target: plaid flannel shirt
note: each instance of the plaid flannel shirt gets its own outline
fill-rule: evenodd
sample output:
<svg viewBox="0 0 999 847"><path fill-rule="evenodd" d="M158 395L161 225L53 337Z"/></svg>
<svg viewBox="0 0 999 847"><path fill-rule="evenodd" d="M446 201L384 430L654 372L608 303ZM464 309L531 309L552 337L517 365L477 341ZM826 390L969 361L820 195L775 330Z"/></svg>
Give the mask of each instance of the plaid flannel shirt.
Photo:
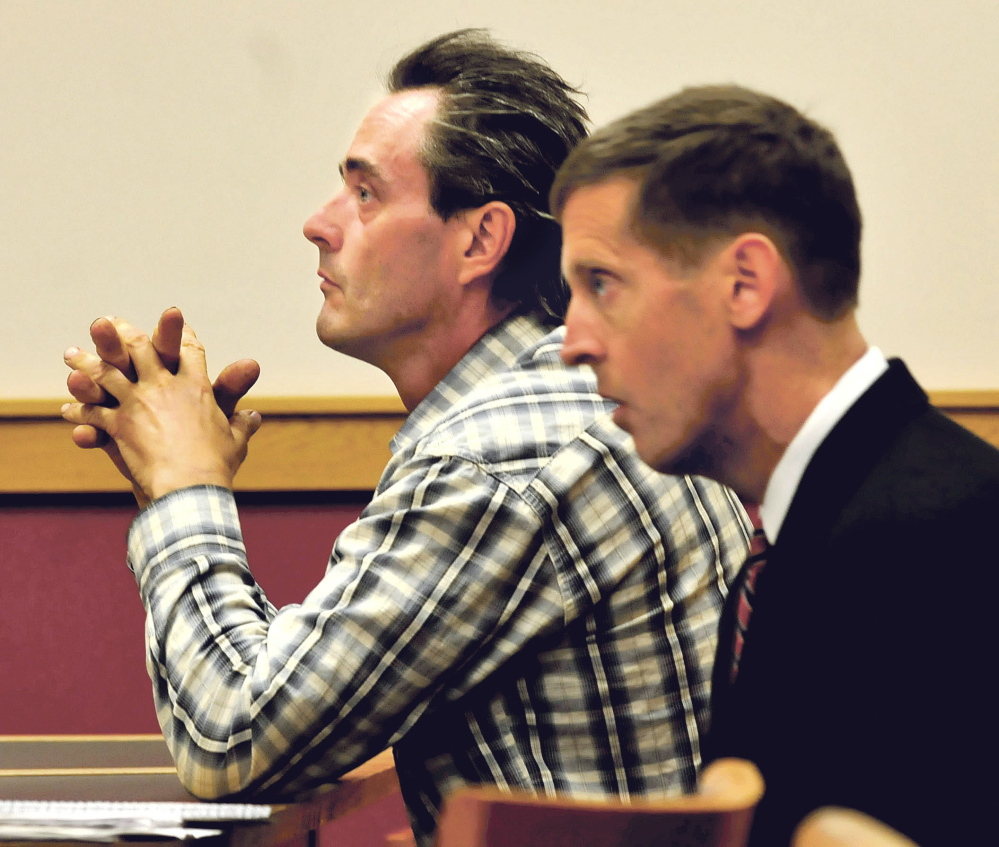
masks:
<svg viewBox="0 0 999 847"><path fill-rule="evenodd" d="M288 797L333 779L391 744L413 827L423 841L430 837L443 796L463 784L482 783L596 797L678 793L693 788L706 724L718 615L748 546L748 521L732 493L705 479L656 475L638 460L628 437L614 425L589 369L566 368L560 360L561 330L548 335L534 318L512 317L484 337L411 414L393 442L393 456L368 507L337 539L325 577L300 605L274 609L248 570L233 496L228 490L202 486L175 491L141 511L129 533L129 556L147 612L148 663L161 724L185 784L198 796Z"/></svg>

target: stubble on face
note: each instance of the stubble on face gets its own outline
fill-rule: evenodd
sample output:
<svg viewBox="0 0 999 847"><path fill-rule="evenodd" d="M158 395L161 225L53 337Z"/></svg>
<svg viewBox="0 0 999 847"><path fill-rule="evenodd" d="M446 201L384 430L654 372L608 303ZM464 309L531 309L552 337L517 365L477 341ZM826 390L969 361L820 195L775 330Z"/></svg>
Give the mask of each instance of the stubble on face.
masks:
<svg viewBox="0 0 999 847"><path fill-rule="evenodd" d="M436 113L440 95L427 89L389 95L373 107L360 125L341 168L345 188L322 211L339 240L334 249L325 249L321 240L309 237L320 246L320 273L325 301L317 319L317 333L326 346L389 370L408 344L418 343L420 335L447 310L440 301L448 299L447 254L449 226L429 205L429 180L418 153L429 121Z"/></svg>

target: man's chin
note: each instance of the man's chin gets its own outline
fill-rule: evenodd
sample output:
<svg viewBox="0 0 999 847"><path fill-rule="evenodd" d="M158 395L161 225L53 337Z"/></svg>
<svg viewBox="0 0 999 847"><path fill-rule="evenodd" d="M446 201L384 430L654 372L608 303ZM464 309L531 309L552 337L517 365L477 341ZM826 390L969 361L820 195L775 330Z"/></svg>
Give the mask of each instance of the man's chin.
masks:
<svg viewBox="0 0 999 847"><path fill-rule="evenodd" d="M319 314L316 321L316 333L320 341L326 346L334 350L340 351L342 346L349 341L350 336L336 319L336 316L331 316L324 311Z"/></svg>
<svg viewBox="0 0 999 847"><path fill-rule="evenodd" d="M635 433L618 424L623 429L631 435L635 445L636 452L641 460L655 470L662 472L669 472L662 469L672 464L673 456L663 450L663 445L655 443L642 437L642 432Z"/></svg>
<svg viewBox="0 0 999 847"><path fill-rule="evenodd" d="M699 444L663 444L661 440L656 440L657 432L646 433L638 426L631 409L623 403L615 408L612 417L614 424L632 436L637 453L643 462L658 472L673 475L706 475L713 466L712 456Z"/></svg>
<svg viewBox="0 0 999 847"><path fill-rule="evenodd" d="M349 332L342 328L323 323L320 319L317 323L317 335L319 339L327 348L352 358L379 366L375 360L374 355L378 350L378 346L365 336L360 336L355 332Z"/></svg>
<svg viewBox="0 0 999 847"><path fill-rule="evenodd" d="M659 473L678 476L689 475L709 475L714 465L712 458L704 449L696 445L679 448L671 448L661 445L644 445L636 439L636 450L641 460Z"/></svg>

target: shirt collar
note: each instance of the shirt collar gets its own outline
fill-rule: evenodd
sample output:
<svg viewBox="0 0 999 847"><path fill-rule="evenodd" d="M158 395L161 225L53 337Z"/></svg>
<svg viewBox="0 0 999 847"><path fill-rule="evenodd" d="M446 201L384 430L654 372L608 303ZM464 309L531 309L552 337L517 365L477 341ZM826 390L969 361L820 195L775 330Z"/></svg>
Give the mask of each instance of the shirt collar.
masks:
<svg viewBox="0 0 999 847"><path fill-rule="evenodd" d="M391 449L394 454L418 441L435 427L444 415L484 380L495 373L512 368L523 351L546 335L551 329L533 315L514 315L501 322L484 334L435 387L413 410L400 430L391 441Z"/></svg>
<svg viewBox="0 0 999 847"><path fill-rule="evenodd" d="M831 390L819 401L786 449L771 475L759 510L760 518L768 540L771 544L775 543L798 485L814 453L832 429L859 398L888 368L887 360L879 348L871 347L840 378Z"/></svg>

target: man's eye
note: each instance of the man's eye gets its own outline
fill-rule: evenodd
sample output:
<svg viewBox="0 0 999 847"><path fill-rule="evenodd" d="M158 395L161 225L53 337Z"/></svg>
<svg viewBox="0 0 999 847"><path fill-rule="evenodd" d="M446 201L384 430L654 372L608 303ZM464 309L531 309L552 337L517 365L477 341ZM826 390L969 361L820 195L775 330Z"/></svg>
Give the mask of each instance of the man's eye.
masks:
<svg viewBox="0 0 999 847"><path fill-rule="evenodd" d="M359 201L363 203L369 201L373 196L369 190L363 186L358 186L357 193Z"/></svg>
<svg viewBox="0 0 999 847"><path fill-rule="evenodd" d="M589 285L591 292L599 297L606 292L607 282L603 273L599 272L591 272L590 276Z"/></svg>

